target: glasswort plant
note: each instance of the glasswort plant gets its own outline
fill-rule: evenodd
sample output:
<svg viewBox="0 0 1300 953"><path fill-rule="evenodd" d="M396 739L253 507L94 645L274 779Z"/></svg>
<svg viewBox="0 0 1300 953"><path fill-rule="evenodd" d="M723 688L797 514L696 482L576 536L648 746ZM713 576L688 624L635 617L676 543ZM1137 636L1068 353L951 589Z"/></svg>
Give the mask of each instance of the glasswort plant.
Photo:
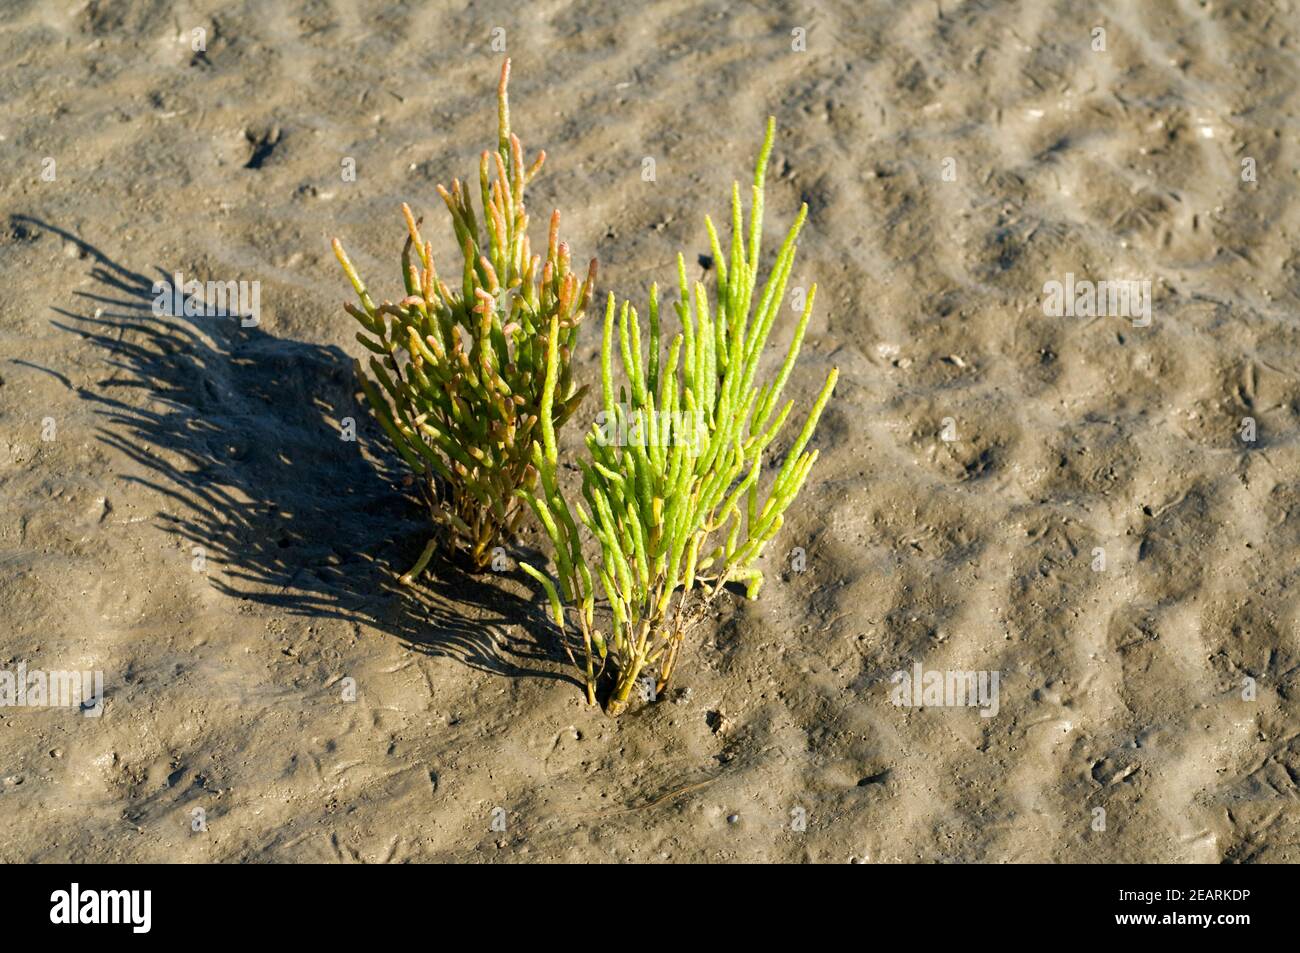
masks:
<svg viewBox="0 0 1300 953"><path fill-rule="evenodd" d="M755 562L776 534L819 454L805 449L836 384L838 371L833 368L765 495L760 488L763 452L782 429L794 402L778 403L799 352L817 289L811 288L790 347L776 376L759 386L756 380L763 350L781 306L808 207L801 208L756 299L765 172L776 125L770 118L753 179L751 216L746 236L739 185L733 184L730 256L724 260L713 223L705 221L718 274L713 305L702 282L688 283L683 256L677 258L680 299L674 304L682 327L662 353L657 286L650 286L648 350L643 354L638 313L626 301L618 311L618 341L614 342L615 300L611 292L605 314L602 349L602 411L587 439L588 458L581 461L583 502L576 502L577 521L558 484L555 434L548 413L561 382L556 361L550 360L542 397L541 441L533 443L532 460L541 476L539 492L522 491L551 539L559 582L526 563L521 566L544 587L567 649L566 610L575 614L584 652L581 663L568 651L584 677L588 703L595 704L600 680L613 681L606 709L611 716L622 712L642 675L657 666L656 695L667 687L688 626L687 601L698 591L700 605L712 600L730 582L745 583L748 598L756 598L763 578ZM595 625L596 582L608 602L612 620L607 637ZM587 563L578 522L599 542L599 562ZM615 402L615 352L622 368ZM610 430L628 439L608 440Z"/></svg>
<svg viewBox="0 0 1300 953"><path fill-rule="evenodd" d="M478 570L488 565L496 542L514 531L524 510L515 491L533 486L537 475L529 456L539 418L549 433L573 414L584 393L571 384L570 354L594 285L597 265L593 258L584 282L571 271L568 245L558 240L559 211L552 213L545 263L530 251L523 191L545 162L544 151L526 169L520 140L511 133L507 92L510 62L504 62L498 88L498 142L496 152L483 151L478 169L483 230L476 218L470 185L454 179L450 191L439 185L463 260L458 287L450 287L436 273L431 242L424 241L409 205L402 206L408 233L401 257L405 298L376 305L337 238L332 246L362 305L344 307L363 326L356 339L376 355L368 359L372 380L358 360L355 369L370 408L400 456L418 474L421 491L451 550L465 550ZM426 566L439 542L435 534L403 581L409 584Z"/></svg>

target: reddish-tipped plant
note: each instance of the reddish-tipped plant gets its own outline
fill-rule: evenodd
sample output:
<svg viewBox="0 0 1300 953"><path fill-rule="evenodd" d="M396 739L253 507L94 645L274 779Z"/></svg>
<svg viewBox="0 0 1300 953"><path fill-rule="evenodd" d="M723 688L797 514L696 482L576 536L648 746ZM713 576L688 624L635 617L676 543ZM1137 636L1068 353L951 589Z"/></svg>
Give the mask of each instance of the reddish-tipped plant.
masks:
<svg viewBox="0 0 1300 953"><path fill-rule="evenodd" d="M462 262L453 287L438 277L431 244L422 238L419 219L403 204L408 235L400 258L406 294L398 302L375 303L337 238L332 246L361 303L344 307L363 326L356 339L372 352L368 371L358 360L356 370L370 408L401 458L415 471L422 494L449 550L465 551L477 569L489 564L496 544L514 531L525 507L517 491L531 489L538 475L530 457L541 417L547 416L548 429L561 427L573 413L586 390L573 390L570 365L573 343L594 286L597 263L593 258L584 281L572 271L569 247L558 239L559 211L552 213L545 259L531 254L523 191L544 164L544 151L526 168L522 146L510 129L507 89L510 63L504 62L498 89L498 145L481 155L478 178L483 221L479 223L468 183L437 188L447 207ZM424 569L441 539L435 534L402 582L409 583Z"/></svg>

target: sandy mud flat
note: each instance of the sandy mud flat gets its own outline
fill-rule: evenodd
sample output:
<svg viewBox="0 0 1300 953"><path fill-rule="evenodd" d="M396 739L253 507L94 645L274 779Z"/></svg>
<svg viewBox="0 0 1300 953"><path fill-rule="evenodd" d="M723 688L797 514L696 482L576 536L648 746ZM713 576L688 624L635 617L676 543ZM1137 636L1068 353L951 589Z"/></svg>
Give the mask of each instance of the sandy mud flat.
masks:
<svg viewBox="0 0 1300 953"><path fill-rule="evenodd" d="M0 861L341 861L1300 862L1300 124L1300 10L1294 0L761 3L696 2L407 4L9 1L0 13L0 671L102 672L100 709L31 704L0 707ZM328 247L337 234L381 294L397 297L402 200L443 227L434 184L469 175L493 140L498 28L511 58L514 129L549 161L529 194L537 242L553 206L579 259L600 258L600 288L637 300L708 250L702 215L724 216L731 180L747 176L769 113L779 122L767 190L768 244L804 201L810 209L792 284L820 290L790 395L807 402L834 365L840 382L816 437L821 461L763 562L768 581L758 602L727 599L695 630L668 698L613 719L585 706L531 582L513 567L475 577L442 565L415 593L396 585L425 542L425 520L353 386L350 292ZM155 314L153 283L179 272L189 279L258 282L260 321ZM937 706L924 698L926 672L996 675L996 704ZM1130 309L1051 309L1048 283L1134 283ZM587 321L577 355L587 382L598 375L599 320ZM508 553L512 561L543 548L531 523ZM899 704L916 678L923 704ZM349 416L361 439L339 440Z"/></svg>

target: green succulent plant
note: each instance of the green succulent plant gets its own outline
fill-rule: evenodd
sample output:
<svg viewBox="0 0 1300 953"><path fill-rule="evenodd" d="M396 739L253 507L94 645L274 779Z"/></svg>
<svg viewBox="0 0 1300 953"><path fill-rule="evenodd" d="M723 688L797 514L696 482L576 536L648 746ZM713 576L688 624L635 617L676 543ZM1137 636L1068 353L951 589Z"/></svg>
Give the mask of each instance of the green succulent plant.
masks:
<svg viewBox="0 0 1300 953"><path fill-rule="evenodd" d="M558 360L550 360L542 393L540 439L534 441L531 460L541 477L538 491L519 490L533 508L552 545L557 579L527 564L521 566L545 588L561 638L583 677L588 703L596 704L602 680L609 684L607 712L615 716L625 709L643 673L656 670L655 693L667 688L689 625L688 602L710 602L730 582L744 583L749 598L757 597L763 578L756 561L779 530L819 454L806 448L836 383L838 370L832 369L773 480L764 482L764 452L782 431L794 402L780 402L811 316L816 288L811 288L785 359L774 377L759 384L759 363L783 301L807 207L801 208L760 289L758 285L765 172L776 128L770 118L753 179L751 216L746 232L739 184L733 184L731 250L724 258L712 220L705 220L717 276L712 298L702 282L688 283L683 256L676 257L680 296L674 304L682 329L663 347L657 286L650 286L648 345L643 351L641 322L635 309L609 295L603 326L601 412L586 439L587 454L581 461L581 499L571 506L558 483L559 457L549 409L564 391ZM572 615L581 638L581 660L569 649L568 620ZM597 595L609 603L609 631L596 627ZM599 558L589 562L583 552L586 536L599 547ZM560 326L553 317L552 358Z"/></svg>
<svg viewBox="0 0 1300 953"><path fill-rule="evenodd" d="M454 180L450 190L438 185L462 260L450 286L435 269L432 244L421 237L419 221L403 203L407 234L401 257L404 297L376 304L337 238L332 246L361 303L344 307L361 326L356 339L375 355L355 368L369 407L398 454L413 471L437 529L416 564L401 580L409 584L425 568L441 539L450 551L464 551L478 570L491 563L493 547L514 532L524 511L518 491L532 487L537 476L530 452L540 423L549 433L569 420L584 394L573 386L570 362L574 341L596 282L594 258L583 281L572 270L569 246L558 239L559 211L551 216L545 259L531 253L523 194L546 160L544 151L526 168L520 140L511 132L507 91L510 63L503 64L498 91L498 140L496 150L482 152L478 172L482 222L477 218L470 184Z"/></svg>

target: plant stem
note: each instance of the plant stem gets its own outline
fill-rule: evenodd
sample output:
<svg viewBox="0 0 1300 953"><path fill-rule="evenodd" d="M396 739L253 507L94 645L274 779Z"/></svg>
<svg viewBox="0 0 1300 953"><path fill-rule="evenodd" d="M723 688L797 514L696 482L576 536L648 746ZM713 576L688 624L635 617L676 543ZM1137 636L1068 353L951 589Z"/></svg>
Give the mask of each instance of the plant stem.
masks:
<svg viewBox="0 0 1300 953"><path fill-rule="evenodd" d="M683 590L673 622L673 632L669 638L669 645L667 655L660 671L656 686L656 698L666 690L669 683L680 647L684 639L683 615L688 593Z"/></svg>
<svg viewBox="0 0 1300 953"><path fill-rule="evenodd" d="M419 574L423 572L430 560L437 546L438 541L436 537L431 537L425 547L416 563L408 572L401 576L399 580L402 585L412 585Z"/></svg>
<svg viewBox="0 0 1300 953"><path fill-rule="evenodd" d="M614 694L611 698L607 710L610 717L617 717L626 707L632 691L646 662L647 654L647 643L653 627L650 619L642 621L637 638L630 645L629 658L627 664L620 669L616 683Z"/></svg>
<svg viewBox="0 0 1300 953"><path fill-rule="evenodd" d="M668 651L656 684L656 697L662 694L666 689L670 680L679 649L683 640L683 633L679 628L670 638Z"/></svg>
<svg viewBox="0 0 1300 953"><path fill-rule="evenodd" d="M607 707L607 714L611 717L617 717L626 709L631 691L639 676L642 663L638 660L633 660L632 665L620 672L614 693L611 697Z"/></svg>
<svg viewBox="0 0 1300 953"><path fill-rule="evenodd" d="M580 624L584 642L585 662L585 685L588 704L594 707L597 703L595 688L596 677L594 670L592 655L592 641L590 631L584 618Z"/></svg>

